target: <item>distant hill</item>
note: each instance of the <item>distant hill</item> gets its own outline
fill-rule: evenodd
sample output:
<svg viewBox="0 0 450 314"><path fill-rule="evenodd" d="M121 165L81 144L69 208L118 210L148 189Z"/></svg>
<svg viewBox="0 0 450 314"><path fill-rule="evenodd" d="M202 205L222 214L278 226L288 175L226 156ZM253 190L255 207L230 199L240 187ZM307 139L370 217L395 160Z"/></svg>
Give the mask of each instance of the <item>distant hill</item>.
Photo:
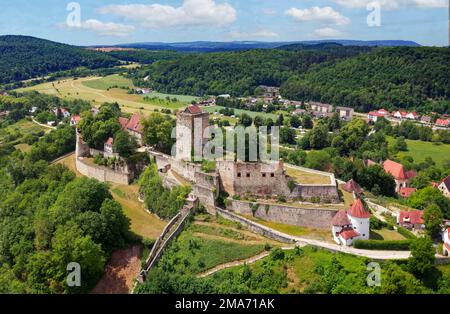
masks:
<svg viewBox="0 0 450 314"><path fill-rule="evenodd" d="M0 84L4 84L46 75L53 72L70 69L82 66L93 69L96 68L109 67L118 64L118 60L101 52L90 51L80 47L72 46L32 37L7 35L8 36L0 36Z"/></svg>
<svg viewBox="0 0 450 314"><path fill-rule="evenodd" d="M116 45L116 47L131 48L138 48L154 50L173 50L181 52L218 52L233 51L257 49L269 49L294 45L314 45L328 43L333 43L345 46L380 46L380 47L407 46L414 47L421 46L417 43L412 41L390 40L370 41L348 40L319 40L317 41L307 41L285 42L269 42L247 41L219 42L200 41L192 42L170 43L153 42L135 43Z"/></svg>

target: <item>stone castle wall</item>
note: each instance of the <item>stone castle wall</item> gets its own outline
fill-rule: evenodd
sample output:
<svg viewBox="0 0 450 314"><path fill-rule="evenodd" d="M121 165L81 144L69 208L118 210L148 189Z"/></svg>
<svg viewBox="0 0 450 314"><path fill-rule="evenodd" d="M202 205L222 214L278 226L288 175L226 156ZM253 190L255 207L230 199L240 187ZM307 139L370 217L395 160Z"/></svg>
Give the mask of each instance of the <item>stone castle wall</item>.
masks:
<svg viewBox="0 0 450 314"><path fill-rule="evenodd" d="M331 221L338 209L306 208L302 208L278 204L269 204L259 203L258 208L253 215L252 207L254 209L258 203L254 203L229 199L229 203L226 210L239 214L253 216L268 221L299 226L304 227L329 230Z"/></svg>
<svg viewBox="0 0 450 314"><path fill-rule="evenodd" d="M133 175L129 173L126 173L115 171L106 167L98 166L91 165L86 163L81 157L76 157L76 167L79 172L85 176L96 179L102 182L112 182L114 183L128 185L132 179Z"/></svg>

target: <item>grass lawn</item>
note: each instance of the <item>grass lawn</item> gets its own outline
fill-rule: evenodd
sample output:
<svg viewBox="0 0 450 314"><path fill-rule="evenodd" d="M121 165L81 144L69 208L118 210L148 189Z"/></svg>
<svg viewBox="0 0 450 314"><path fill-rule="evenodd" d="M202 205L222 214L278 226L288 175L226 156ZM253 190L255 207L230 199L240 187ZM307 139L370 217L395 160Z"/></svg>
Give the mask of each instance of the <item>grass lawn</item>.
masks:
<svg viewBox="0 0 450 314"><path fill-rule="evenodd" d="M73 172L74 172L77 177L82 177L83 175L79 172L77 171L75 163L75 154L73 154L59 161L56 163L64 165L68 168Z"/></svg>
<svg viewBox="0 0 450 314"><path fill-rule="evenodd" d="M238 109L234 109L235 115L237 116L243 114L241 113L245 113L247 114L253 118L257 116L260 116L266 119L271 118L275 123L279 115L269 113L259 112L255 112L246 110ZM217 112L226 107L218 106L205 106L207 107L203 107L203 110L212 113ZM221 115L217 115L218 118Z"/></svg>
<svg viewBox="0 0 450 314"><path fill-rule="evenodd" d="M333 242L332 237L330 230L325 230L315 229L286 224L268 221L257 218L247 215L242 215L246 218L265 226L279 231L293 236L303 237L304 238L320 240L329 242Z"/></svg>
<svg viewBox="0 0 450 314"><path fill-rule="evenodd" d="M113 75L93 80L86 81L82 82L83 85L93 89L106 90L112 87L112 86L123 87L133 87L133 84L131 79L129 79L117 74L118 75Z"/></svg>
<svg viewBox="0 0 450 314"><path fill-rule="evenodd" d="M286 166L285 168L286 170L286 174L294 179L297 183L304 184L331 184L329 176L321 175L313 173L303 171L295 168L291 168Z"/></svg>
<svg viewBox="0 0 450 314"><path fill-rule="evenodd" d="M14 146L17 149L25 153L31 151L31 146L27 144L23 143L19 144L18 144Z"/></svg>
<svg viewBox="0 0 450 314"><path fill-rule="evenodd" d="M142 236L143 238L156 239L161 233L167 223L154 215L147 213L144 209L142 204L138 200L138 185L131 185L127 186L125 185L111 184L111 192L115 200L121 204L124 212L131 222L131 230L138 235Z"/></svg>
<svg viewBox="0 0 450 314"><path fill-rule="evenodd" d="M4 128L0 129L0 142L8 142L16 144L15 147L20 150L26 152L30 150L30 146L24 143L23 140L24 136L31 134L36 134L39 132L43 131L47 133L51 130L49 129L38 125L33 122L26 119L22 119L15 123Z"/></svg>
<svg viewBox="0 0 450 314"><path fill-rule="evenodd" d="M410 140L406 140L408 148L408 152L399 152L398 155L399 157L404 156L411 156L414 160L414 162L418 163L424 161L426 157L430 157L436 162L437 166L441 167L445 159L450 159L450 144L444 144L438 145L434 143L430 142ZM391 137L387 137L389 144L391 145L394 143L395 139Z"/></svg>
<svg viewBox="0 0 450 314"><path fill-rule="evenodd" d="M386 241L393 240L406 240L406 238L395 230L391 230L384 228L380 230L372 230L371 232L370 239L375 240L388 240Z"/></svg>

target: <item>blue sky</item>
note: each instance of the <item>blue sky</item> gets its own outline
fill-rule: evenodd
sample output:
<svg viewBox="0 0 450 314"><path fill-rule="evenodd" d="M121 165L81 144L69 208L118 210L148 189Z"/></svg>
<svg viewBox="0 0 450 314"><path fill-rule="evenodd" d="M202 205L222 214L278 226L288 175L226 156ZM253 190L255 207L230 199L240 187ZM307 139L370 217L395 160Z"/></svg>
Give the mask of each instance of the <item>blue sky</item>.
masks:
<svg viewBox="0 0 450 314"><path fill-rule="evenodd" d="M205 40L210 41L254 40L265 41L286 41L332 39L385 40L389 39L412 40L424 45L432 45L439 46L448 45L448 4L449 0L378 0L380 11L381 25L369 27L367 21L368 15L376 16L377 10L367 10L367 4L374 0L321 0L317 1L303 0L78 0L80 11L76 5L67 10L67 5L72 1L60 0L2 0L2 10L0 14L0 34L16 34L29 35L66 43L80 45L100 45L137 42L171 42ZM66 23L69 13L71 23Z"/></svg>

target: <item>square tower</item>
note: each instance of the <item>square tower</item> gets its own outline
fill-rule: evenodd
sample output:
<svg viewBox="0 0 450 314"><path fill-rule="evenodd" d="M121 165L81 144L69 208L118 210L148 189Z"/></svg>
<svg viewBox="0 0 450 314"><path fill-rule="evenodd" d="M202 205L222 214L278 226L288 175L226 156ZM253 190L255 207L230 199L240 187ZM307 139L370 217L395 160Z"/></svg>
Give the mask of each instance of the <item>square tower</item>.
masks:
<svg viewBox="0 0 450 314"><path fill-rule="evenodd" d="M193 151L197 156L202 156L203 148L209 139L205 135L205 131L209 125L209 113L203 111L198 105L190 105L185 109L177 113L176 130L176 159L181 160L186 160L191 161Z"/></svg>

